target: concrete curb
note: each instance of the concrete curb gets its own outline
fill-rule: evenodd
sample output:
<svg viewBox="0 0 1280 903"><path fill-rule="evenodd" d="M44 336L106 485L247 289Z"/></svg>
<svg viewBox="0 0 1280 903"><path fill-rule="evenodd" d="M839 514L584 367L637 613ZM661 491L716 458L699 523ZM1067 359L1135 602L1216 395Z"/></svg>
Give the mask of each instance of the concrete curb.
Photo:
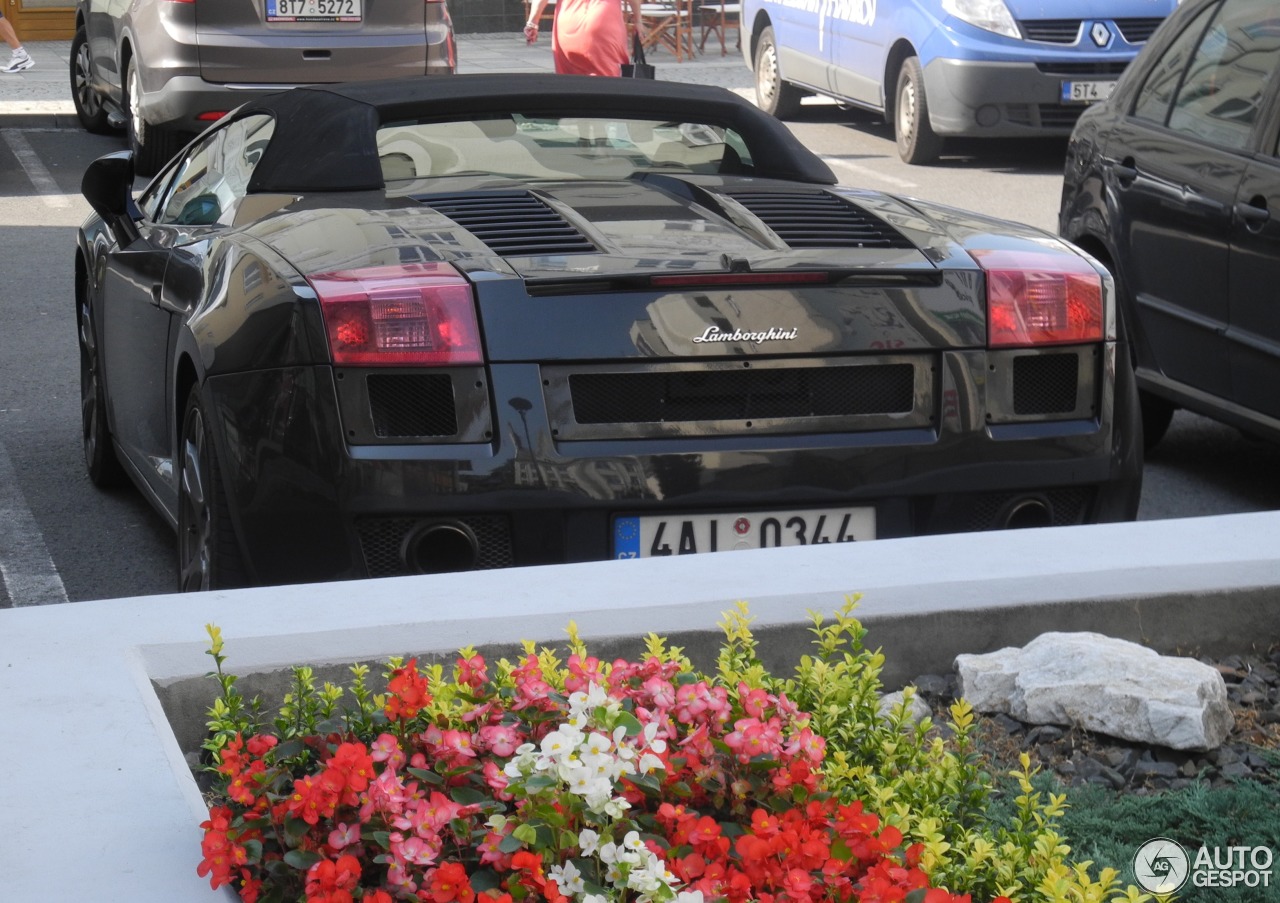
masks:
<svg viewBox="0 0 1280 903"><path fill-rule="evenodd" d="M869 630L868 645L885 649L889 687L920 673L947 671L956 652L983 652L1024 642L1045 630L1089 630L1146 643L1161 651L1239 652L1280 640L1280 562L1274 547L1280 512L1127 524L944 536L634 562L606 562L476 573L101 601L0 611L0 697L6 701L0 747L11 751L0 774L0 809L21 826L0 849L0 899L45 899L54 875L59 886L110 888L110 897L140 903L226 899L196 876L203 805L185 758L200 735L209 689L203 627L215 621L227 637L228 668L249 685L293 664L342 665L400 654L449 655L461 645L510 650L522 639L558 644L572 619L596 654L609 655L650 631L667 636L704 662L719 642L721 614L746 599L769 664L786 669L809 643L809 611L831 613L853 592L864 594L857 614Z"/></svg>

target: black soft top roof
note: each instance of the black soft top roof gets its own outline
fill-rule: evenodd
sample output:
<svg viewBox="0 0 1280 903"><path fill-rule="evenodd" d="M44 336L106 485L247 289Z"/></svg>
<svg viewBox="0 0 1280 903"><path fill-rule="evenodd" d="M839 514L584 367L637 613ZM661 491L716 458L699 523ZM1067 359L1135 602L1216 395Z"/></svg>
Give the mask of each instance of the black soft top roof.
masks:
<svg viewBox="0 0 1280 903"><path fill-rule="evenodd" d="M384 186L375 140L378 125L402 120L468 118L505 113L615 116L621 118L680 119L731 128L748 143L757 176L824 184L837 182L828 165L804 147L784 125L732 92L721 88L653 80L518 73L514 74L423 77L303 87L269 95L242 106L234 117L266 112L276 117L276 128L247 188L251 192L293 192L378 190Z"/></svg>

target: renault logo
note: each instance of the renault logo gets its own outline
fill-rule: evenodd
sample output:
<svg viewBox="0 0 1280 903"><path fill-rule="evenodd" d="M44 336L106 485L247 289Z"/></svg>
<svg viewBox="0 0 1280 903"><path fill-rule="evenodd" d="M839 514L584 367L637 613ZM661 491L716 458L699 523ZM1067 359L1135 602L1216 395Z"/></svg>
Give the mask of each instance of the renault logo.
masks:
<svg viewBox="0 0 1280 903"><path fill-rule="evenodd" d="M1094 43L1099 47L1106 47L1110 42L1112 38L1112 34L1106 24L1102 22L1095 22L1090 31L1090 35Z"/></svg>

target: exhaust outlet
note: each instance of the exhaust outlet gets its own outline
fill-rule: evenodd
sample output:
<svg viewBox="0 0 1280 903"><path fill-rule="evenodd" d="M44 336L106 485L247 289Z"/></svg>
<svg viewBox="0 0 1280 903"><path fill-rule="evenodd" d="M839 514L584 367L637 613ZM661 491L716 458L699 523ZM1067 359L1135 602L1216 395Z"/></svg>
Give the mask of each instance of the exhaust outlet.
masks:
<svg viewBox="0 0 1280 903"><path fill-rule="evenodd" d="M1047 527L1052 525L1052 509L1044 499L1035 497L1024 497L1013 501L1006 506L997 520L997 524L1000 529L1015 529Z"/></svg>
<svg viewBox="0 0 1280 903"><path fill-rule="evenodd" d="M421 525L408 534L401 546L401 558L407 569L413 574L431 574L470 570L475 568L479 559L478 541L472 530L463 523L455 521L437 521Z"/></svg>

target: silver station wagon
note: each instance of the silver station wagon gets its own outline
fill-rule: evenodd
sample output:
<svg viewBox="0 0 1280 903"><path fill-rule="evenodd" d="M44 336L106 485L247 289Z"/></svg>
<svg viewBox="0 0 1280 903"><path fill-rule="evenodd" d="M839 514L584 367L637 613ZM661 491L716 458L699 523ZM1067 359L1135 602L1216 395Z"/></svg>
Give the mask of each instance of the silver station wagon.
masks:
<svg viewBox="0 0 1280 903"><path fill-rule="evenodd" d="M296 85L454 73L456 56L452 25L446 0L134 0L78 0L70 66L71 89L80 123L91 132L107 132L126 127L138 174L152 175L193 135L243 102Z"/></svg>

